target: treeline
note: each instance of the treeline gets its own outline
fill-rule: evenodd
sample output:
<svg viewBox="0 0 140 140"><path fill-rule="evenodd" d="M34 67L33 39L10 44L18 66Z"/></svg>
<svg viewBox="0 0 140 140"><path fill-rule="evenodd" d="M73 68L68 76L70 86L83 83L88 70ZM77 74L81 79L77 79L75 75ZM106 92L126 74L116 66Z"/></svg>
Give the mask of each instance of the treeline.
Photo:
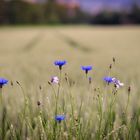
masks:
<svg viewBox="0 0 140 140"><path fill-rule="evenodd" d="M48 2L42 4L36 3L32 3L26 2L22 0L12 0L8 1L2 0L0 2L0 23L3 24L42 24L49 23L53 24L66 23L78 23L83 22L80 20L85 20L85 18L86 14L85 14L81 11L79 7L74 7L73 9L69 9L67 6L58 4L54 1L53 0L49 0Z"/></svg>
<svg viewBox="0 0 140 140"><path fill-rule="evenodd" d="M140 7L135 4L131 7L133 8L129 11L124 11L126 10L119 12L115 12L111 11L113 12L103 11L101 12L95 16L94 16L90 19L90 23L93 24L140 24Z"/></svg>
<svg viewBox="0 0 140 140"><path fill-rule="evenodd" d="M91 15L88 13L83 12L78 6L72 7L71 8L65 5L61 5L55 2L55 0L47 0L47 2L42 4L36 3L31 3L21 0L11 0L7 1L3 0L0 0L0 24L65 24L74 23L72 24L80 23L99 24L113 24L132 23L140 23L140 9L135 3L133 6L131 11L127 12L113 12L103 11L98 14L94 15Z"/></svg>

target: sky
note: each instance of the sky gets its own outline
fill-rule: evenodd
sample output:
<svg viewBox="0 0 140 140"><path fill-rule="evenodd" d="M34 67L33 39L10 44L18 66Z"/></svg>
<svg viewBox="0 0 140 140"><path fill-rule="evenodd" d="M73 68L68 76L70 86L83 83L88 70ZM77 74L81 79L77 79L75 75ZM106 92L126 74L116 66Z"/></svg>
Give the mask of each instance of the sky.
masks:
<svg viewBox="0 0 140 140"><path fill-rule="evenodd" d="M104 9L112 9L117 11L118 10L122 9L126 9L126 10L130 8L131 7L133 2L135 1L133 0L79 0L81 6L84 10L92 12L98 11ZM139 1L140 3L140 0Z"/></svg>
<svg viewBox="0 0 140 140"><path fill-rule="evenodd" d="M140 6L140 0L58 0L56 1L61 1L63 4L63 2L68 3L74 2L79 4L81 8L85 11L87 11L91 13L94 13L104 9L112 10L116 10L117 11L121 9L129 10L133 3L133 2L137 2ZM43 1L41 0L27 0L30 1Z"/></svg>

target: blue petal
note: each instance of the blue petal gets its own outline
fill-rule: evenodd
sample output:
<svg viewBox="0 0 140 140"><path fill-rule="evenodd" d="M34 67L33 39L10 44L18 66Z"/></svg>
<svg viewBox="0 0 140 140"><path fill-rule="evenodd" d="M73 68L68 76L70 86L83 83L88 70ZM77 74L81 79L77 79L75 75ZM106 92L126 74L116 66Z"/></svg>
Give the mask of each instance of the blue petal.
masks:
<svg viewBox="0 0 140 140"><path fill-rule="evenodd" d="M2 85L2 86L8 83L8 80L3 78L0 78L0 85Z"/></svg>
<svg viewBox="0 0 140 140"><path fill-rule="evenodd" d="M64 60L56 60L54 63L54 65L58 66L62 66L66 64L67 62Z"/></svg>
<svg viewBox="0 0 140 140"><path fill-rule="evenodd" d="M65 116L63 115L57 115L55 118L56 121L60 121L65 120Z"/></svg>
<svg viewBox="0 0 140 140"><path fill-rule="evenodd" d="M81 68L83 69L81 70L88 71L92 70L92 66L82 66Z"/></svg>
<svg viewBox="0 0 140 140"><path fill-rule="evenodd" d="M106 78L105 76L103 80L107 82L108 83L109 83L113 82L112 77L106 76Z"/></svg>

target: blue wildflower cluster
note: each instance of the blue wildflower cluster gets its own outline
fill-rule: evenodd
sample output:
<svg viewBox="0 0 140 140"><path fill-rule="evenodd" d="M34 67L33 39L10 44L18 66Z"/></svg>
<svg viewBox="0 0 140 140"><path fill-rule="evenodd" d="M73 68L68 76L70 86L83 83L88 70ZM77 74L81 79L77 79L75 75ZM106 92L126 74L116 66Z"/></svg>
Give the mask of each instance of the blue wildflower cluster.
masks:
<svg viewBox="0 0 140 140"><path fill-rule="evenodd" d="M104 77L103 80L109 84L111 83L115 83L113 84L117 87L115 88L119 88L124 85L124 84L119 81L118 79L108 76ZM62 65L63 66L68 62L65 60L56 60L54 63L55 65L59 67L60 71L62 69ZM81 68L85 73L87 75L89 71L90 71L94 68L90 65L88 66L81 66ZM91 77L89 77L89 83L91 83Z"/></svg>
<svg viewBox="0 0 140 140"><path fill-rule="evenodd" d="M108 84L113 83L115 85L116 89L122 86L123 86L123 82L122 84L118 79L108 76L107 76L102 79ZM62 68L67 62L64 60L58 60L54 62L55 66L58 66L61 71L62 69ZM90 65L86 66L81 66L81 68L85 73L87 77L87 74L94 68ZM61 123L61 121L65 120L65 116L63 115L56 115L55 118L56 121L60 123ZM56 80L57 84L59 80L58 77L54 77L52 80L53 84ZM88 77L89 84L91 84L92 80L92 78L90 77Z"/></svg>
<svg viewBox="0 0 140 140"><path fill-rule="evenodd" d="M107 76L103 78L104 81L109 84L112 83L114 83L117 88L118 88L124 85L125 84L121 83L118 79L108 76ZM54 63L54 65L59 67L60 70L62 70L62 67L67 64L67 61L65 60L56 60ZM93 67L89 65L90 66L81 66L81 69L85 72L86 76L90 70L91 71L93 68ZM61 121L65 120L65 116L63 115L56 115L55 118L56 121L60 123ZM0 88L1 88L8 83L8 80L3 78L0 78ZM59 80L57 76L54 76L53 78L52 76L51 83L57 83L58 85L59 81ZM88 77L89 82L91 85L92 78L90 77Z"/></svg>
<svg viewBox="0 0 140 140"><path fill-rule="evenodd" d="M60 139L80 139L84 138L85 139L104 139L109 138L107 134L104 138L103 132L104 134L104 122L108 122L105 125L107 133L112 131L110 124L114 125L115 120L111 117L113 112L115 116L115 110L114 103L115 105L116 96L106 99L107 97L103 95L99 88L96 88L96 84L91 84L94 82L92 78L93 78L91 73L94 67L91 65L83 65L78 68L81 73L83 73L83 77L87 83L83 83L86 85L86 88L80 88L84 91L79 92L76 96L72 93L77 87L78 82L75 84L75 81L69 77L66 72L63 76L62 70L68 62L65 60L57 60L52 64L58 69L59 76L55 75L50 77L50 79L48 82L53 92L46 91L53 94L48 94L47 96L41 95L43 101L37 100L36 105L39 109L37 111L31 112L33 108L32 101L25 93L21 85L17 80L16 82L20 87L23 93L24 98L23 103L23 109L19 115L21 114L22 119L26 119L29 115L29 122L31 125L31 131L38 129L38 124L36 125L38 122L30 121L31 120L37 119L41 120L41 128L43 131L43 135L36 135L36 139L44 138L45 139L55 139L53 140ZM97 106L97 110L99 121L97 124L99 124L99 128L97 126L97 131L95 131L95 137L89 137L86 133L82 132L93 128L86 128L82 127L86 122L85 126L88 126L88 122L89 122L94 108L96 109ZM118 88L122 87L124 84L122 83L116 78L110 76L106 76L102 79L99 79L106 83L110 86L110 84L116 85L112 88L109 87L109 93L114 94L114 95L118 92ZM3 112L4 107L3 104L3 94L1 94L3 90L2 87L8 83L8 80L4 78L0 78L0 108ZM129 95L132 87L128 87L128 100L127 105L124 112L128 112L127 111L129 100ZM87 108L86 106L90 107L88 112L84 115L84 109ZM43 103L47 101L48 108L46 112L43 108L47 105ZM25 125L21 122L19 126L12 129L18 130L20 126ZM38 86L42 94L44 92L41 85ZM92 100L95 101L95 107L93 108L92 104ZM9 133L9 128L5 127L7 130L6 135L8 131ZM42 126L42 120L46 120L48 121L44 121ZM86 91L87 89L87 94L83 95ZM86 119L90 119L87 121L82 121ZM53 114L52 119L50 116ZM92 93L96 93L93 96ZM28 130L30 134L30 129L28 129ZM21 135L24 137L24 133ZM4 134L2 138L5 138ZM83 135L87 135L87 138ZM5 120L8 121L7 117ZM110 65L111 70L112 65ZM31 115L28 113L33 113ZM46 118L46 113L47 115L47 120ZM13 86L13 83L10 84ZM86 105L84 102L85 99ZM77 86L73 86L74 84ZM27 103L29 103L30 107ZM88 116L87 118L87 114L89 114ZM91 135L90 133L87 134ZM34 138L34 133L33 136ZM9 134L8 137L9 139ZM0 139L1 140L1 135Z"/></svg>

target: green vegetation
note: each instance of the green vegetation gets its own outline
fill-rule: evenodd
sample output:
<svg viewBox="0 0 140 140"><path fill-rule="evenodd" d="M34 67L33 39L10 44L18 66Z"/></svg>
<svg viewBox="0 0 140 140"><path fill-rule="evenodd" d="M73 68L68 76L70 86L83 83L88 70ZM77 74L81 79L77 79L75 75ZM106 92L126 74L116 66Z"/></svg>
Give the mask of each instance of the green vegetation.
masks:
<svg viewBox="0 0 140 140"><path fill-rule="evenodd" d="M140 88L139 86L140 82L139 47L140 27L102 27L80 26L68 26L66 27L6 27L0 28L0 77L3 77L9 80L8 85L5 85L0 92L2 99L0 103L0 139L5 140L24 140L47 140L45 139L54 140L70 140L74 139L79 140L113 140L117 139L140 140ZM103 80L103 76L110 76L118 78L121 82L125 85L116 91L113 84L106 84ZM67 64L63 66L61 73L58 67L54 65L54 60L67 60ZM92 65L94 69L89 71L87 76L81 68L81 66ZM54 84L50 81L52 76L56 76L59 77L59 84ZM55 120L55 115L65 115L65 119L60 122ZM88 77L90 76L93 79L89 82ZM113 56L116 60L112 60Z"/></svg>
<svg viewBox="0 0 140 140"><path fill-rule="evenodd" d="M23 0L1 0L0 5L0 24L28 24L76 24L78 23L93 24L139 24L140 22L140 7L134 2L134 3L129 11L125 10L115 11L106 10L102 11L97 14L91 14L84 11L78 6L71 7L67 5L58 4L55 0L49 0L43 3L30 3Z"/></svg>

